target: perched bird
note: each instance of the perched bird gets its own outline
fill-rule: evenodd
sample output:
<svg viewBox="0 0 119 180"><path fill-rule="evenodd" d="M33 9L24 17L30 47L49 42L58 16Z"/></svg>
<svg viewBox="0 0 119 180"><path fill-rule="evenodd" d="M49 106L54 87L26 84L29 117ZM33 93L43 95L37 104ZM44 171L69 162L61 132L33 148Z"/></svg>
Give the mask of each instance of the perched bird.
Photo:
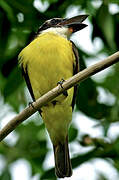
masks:
<svg viewBox="0 0 119 180"><path fill-rule="evenodd" d="M39 28L35 38L30 44L23 49L19 55L19 61L22 68L23 75L33 100L34 101L39 98L46 93L56 86L58 82L62 79L66 80L75 74L79 71L79 61L78 52L73 42L68 39L74 33L86 27L87 25L82 23L89 15L80 15L68 19L66 18L54 18L46 21ZM69 155L68 142L68 131L69 125L72 119L72 111L74 106L76 93L76 87L70 88L66 93L66 91L62 94L41 108L39 111L47 129L51 140L53 144L54 153L55 161L55 170L56 176L60 178L69 177L72 175L72 170L71 163Z"/></svg>

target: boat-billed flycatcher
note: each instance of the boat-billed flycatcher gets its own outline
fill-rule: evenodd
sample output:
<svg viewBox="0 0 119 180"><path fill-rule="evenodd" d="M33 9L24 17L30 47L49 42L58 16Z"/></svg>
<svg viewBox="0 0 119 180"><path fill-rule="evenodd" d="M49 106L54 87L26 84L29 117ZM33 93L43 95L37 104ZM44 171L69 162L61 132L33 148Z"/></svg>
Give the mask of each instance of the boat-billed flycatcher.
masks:
<svg viewBox="0 0 119 180"><path fill-rule="evenodd" d="M23 72L24 77L32 98L34 101L49 91L57 85L57 84L62 78L66 80L72 76L79 71L78 52L73 42L69 40L70 35L88 26L82 23L87 17L87 15L80 15L69 19L63 18L55 18L48 20L39 28L36 36L32 42L27 46L23 49L19 55L19 59ZM66 177L70 177L72 174L71 162L70 161L68 145L68 128L70 123L72 119L72 110L74 106L75 99L76 93L76 87L70 89L65 93L56 98L46 105L42 107L39 111L47 129L50 137L53 144L55 161L55 169L57 177L62 178Z"/></svg>

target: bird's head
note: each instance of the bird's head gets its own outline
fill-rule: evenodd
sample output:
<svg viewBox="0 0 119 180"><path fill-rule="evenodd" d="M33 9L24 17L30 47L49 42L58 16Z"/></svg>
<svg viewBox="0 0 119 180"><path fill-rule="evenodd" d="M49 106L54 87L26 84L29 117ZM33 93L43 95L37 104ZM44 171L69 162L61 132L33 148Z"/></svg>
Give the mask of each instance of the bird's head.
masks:
<svg viewBox="0 0 119 180"><path fill-rule="evenodd" d="M87 25L83 23L82 22L89 16L87 15L78 15L80 16L76 16L68 19L69 18L55 18L45 21L39 28L37 34L39 34L47 32L53 32L65 37L69 37L71 34L76 32L86 27Z"/></svg>

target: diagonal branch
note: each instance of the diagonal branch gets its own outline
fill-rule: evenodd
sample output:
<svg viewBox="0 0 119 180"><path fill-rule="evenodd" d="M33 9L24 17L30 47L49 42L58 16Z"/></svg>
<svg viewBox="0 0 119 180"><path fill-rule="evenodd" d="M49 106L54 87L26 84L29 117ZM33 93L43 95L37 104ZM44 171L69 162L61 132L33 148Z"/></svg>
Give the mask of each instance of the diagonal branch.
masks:
<svg viewBox="0 0 119 180"><path fill-rule="evenodd" d="M117 62L119 62L119 52L116 52L116 53L108 57L102 61L95 64L89 67L78 73L64 82L63 84L63 88L59 87L61 86L59 85L44 95L35 102L33 104L34 108L31 106L26 108L15 117L7 123L3 129L1 129L0 134L0 141L1 141L10 133L20 124L29 117L33 114L44 105L48 103L50 101L55 98L63 92L63 91L68 89L80 82L83 81L92 75L93 75L106 68L116 63Z"/></svg>

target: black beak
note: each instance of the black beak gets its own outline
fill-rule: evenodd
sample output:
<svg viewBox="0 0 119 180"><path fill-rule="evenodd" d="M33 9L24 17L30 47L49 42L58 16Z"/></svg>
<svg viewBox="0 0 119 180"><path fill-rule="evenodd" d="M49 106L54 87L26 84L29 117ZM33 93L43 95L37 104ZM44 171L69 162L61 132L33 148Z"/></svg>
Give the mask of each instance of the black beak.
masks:
<svg viewBox="0 0 119 180"><path fill-rule="evenodd" d="M72 33L76 32L88 26L88 25L81 23L89 16L87 15L81 15L77 16L67 19L64 20L57 25L59 25L69 27L67 28L71 29Z"/></svg>

